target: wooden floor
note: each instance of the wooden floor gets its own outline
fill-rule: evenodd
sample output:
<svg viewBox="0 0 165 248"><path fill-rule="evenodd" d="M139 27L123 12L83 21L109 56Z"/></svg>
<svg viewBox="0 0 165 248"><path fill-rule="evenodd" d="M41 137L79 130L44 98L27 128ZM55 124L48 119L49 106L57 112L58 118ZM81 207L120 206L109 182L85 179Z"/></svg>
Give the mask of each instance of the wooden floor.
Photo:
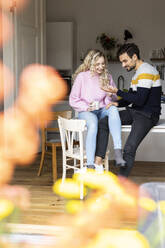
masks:
<svg viewBox="0 0 165 248"><path fill-rule="evenodd" d="M22 212L21 217L18 221L18 223L27 224L47 225L56 224L51 222L52 217L64 212L64 200L57 196L53 193L52 188L53 183L51 169L51 159L49 158L46 159L42 174L39 178L37 175L37 172L39 167L40 155L37 155L35 160L32 165L24 167L20 167L16 168L11 184L19 185L23 186L29 190L31 195L31 206L28 211ZM161 181L165 182L165 163L141 162L136 162L131 174L130 179L131 180L136 183L139 184L152 181ZM57 153L58 157L58 176L61 176L62 167L61 154L60 148ZM115 168L110 163L110 170L116 173Z"/></svg>

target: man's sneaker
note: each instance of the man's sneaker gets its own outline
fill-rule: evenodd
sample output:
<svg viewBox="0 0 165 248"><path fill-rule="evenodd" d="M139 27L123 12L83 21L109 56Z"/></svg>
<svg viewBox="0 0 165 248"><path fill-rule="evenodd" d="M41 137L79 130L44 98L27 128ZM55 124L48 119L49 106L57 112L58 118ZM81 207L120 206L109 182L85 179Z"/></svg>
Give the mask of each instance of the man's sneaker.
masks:
<svg viewBox="0 0 165 248"><path fill-rule="evenodd" d="M100 165L95 164L95 171L100 174L102 174L104 171L103 165L102 164Z"/></svg>

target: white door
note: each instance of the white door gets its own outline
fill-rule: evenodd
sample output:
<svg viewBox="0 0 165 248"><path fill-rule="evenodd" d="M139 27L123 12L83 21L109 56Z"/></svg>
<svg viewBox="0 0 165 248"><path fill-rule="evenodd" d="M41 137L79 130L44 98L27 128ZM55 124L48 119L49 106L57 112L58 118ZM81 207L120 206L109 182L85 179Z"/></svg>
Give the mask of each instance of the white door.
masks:
<svg viewBox="0 0 165 248"><path fill-rule="evenodd" d="M14 6L13 11L9 11L8 16L13 23L14 27L14 35L12 40L8 44L8 45L3 48L3 60L10 68L14 74L16 82L15 81L15 86L11 94L10 99L4 99L4 109L8 107L9 105L13 104L15 100L18 95L19 87L19 78L23 68L29 64L36 63L44 63L44 54L45 46L44 42L45 38L45 0L29 0L27 7L19 12L17 9L17 6Z"/></svg>

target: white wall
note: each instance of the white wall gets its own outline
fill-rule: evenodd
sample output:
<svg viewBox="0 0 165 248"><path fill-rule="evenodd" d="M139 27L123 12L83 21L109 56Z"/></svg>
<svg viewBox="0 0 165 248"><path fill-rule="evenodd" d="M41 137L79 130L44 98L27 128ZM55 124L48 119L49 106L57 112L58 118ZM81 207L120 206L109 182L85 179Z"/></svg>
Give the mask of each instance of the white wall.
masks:
<svg viewBox="0 0 165 248"><path fill-rule="evenodd" d="M74 70L80 63L81 54L86 52L88 49L97 48L101 48L100 44L96 44L96 37L103 32L116 37L121 42L123 42L123 34L125 29L130 30L133 35L134 39L129 41L137 43L141 51L141 57L147 61L149 61L150 56L153 49L165 47L165 17L164 19L165 1L161 0L141 0L137 1L133 0L82 0L46 0L47 8L47 21L73 21L75 25L74 26ZM122 74L125 79L125 88L128 88L133 73L128 73L123 69L121 67L120 63L109 63L109 69L116 83L118 76ZM165 81L163 81L163 90L165 93Z"/></svg>
<svg viewBox="0 0 165 248"><path fill-rule="evenodd" d="M53 66L57 69L59 70L60 69L72 71L73 69L73 23L71 22L47 22L46 28L47 56L47 64Z"/></svg>
<svg viewBox="0 0 165 248"><path fill-rule="evenodd" d="M165 5L165 1L161 0L156 1L154 0L141 0L137 1L133 0L93 0L47 0L47 21L74 21L75 25L75 53L76 55L75 66L79 65L81 53L91 48L100 48L100 46L95 42L97 35L103 32L116 37L121 41L123 41L123 35L124 29L130 30L134 37L134 41L140 46L142 57L147 60L150 54L153 49L160 48L165 46L165 20L164 15Z"/></svg>

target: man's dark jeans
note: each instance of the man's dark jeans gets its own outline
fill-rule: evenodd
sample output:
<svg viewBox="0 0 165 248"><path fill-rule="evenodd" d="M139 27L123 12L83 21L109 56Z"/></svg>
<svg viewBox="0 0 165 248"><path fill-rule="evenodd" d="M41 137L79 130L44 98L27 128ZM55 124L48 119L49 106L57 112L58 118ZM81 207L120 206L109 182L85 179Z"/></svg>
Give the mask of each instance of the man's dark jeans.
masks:
<svg viewBox="0 0 165 248"><path fill-rule="evenodd" d="M125 167L121 167L120 170L119 175L123 176L128 177L133 166L137 149L139 145L150 130L153 126L157 124L159 118L155 117L148 117L139 111L134 110L129 108L126 108L128 109L119 112L120 114L121 121L122 125L132 125L131 131L127 139L123 152L123 157L126 162L126 166ZM108 120L109 119L105 118L99 121L97 140L96 152L96 156L98 156L104 158L105 156L106 151L108 142L109 134L108 124Z"/></svg>

